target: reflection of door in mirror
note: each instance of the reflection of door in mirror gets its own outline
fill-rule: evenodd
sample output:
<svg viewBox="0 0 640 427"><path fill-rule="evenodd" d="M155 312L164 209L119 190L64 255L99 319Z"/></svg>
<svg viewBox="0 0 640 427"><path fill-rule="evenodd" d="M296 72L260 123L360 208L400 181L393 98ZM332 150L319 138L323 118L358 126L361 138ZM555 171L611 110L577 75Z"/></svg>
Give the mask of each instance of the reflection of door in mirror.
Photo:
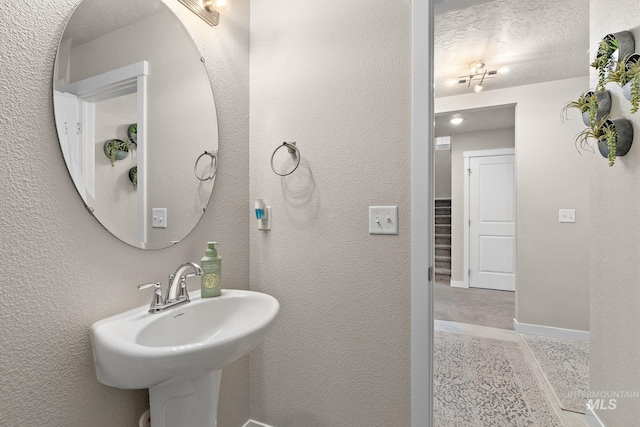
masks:
<svg viewBox="0 0 640 427"><path fill-rule="evenodd" d="M159 0L146 1L136 0L118 6L98 0L83 0L73 14L66 28L58 51L54 73L54 105L61 148L71 176L84 202L101 224L121 240L136 247L154 249L165 247L183 239L195 226L208 204L214 180L200 181L193 172L196 159L204 152L217 152L217 123L211 87L199 53L189 35L173 12ZM137 142L123 160L115 161L113 166L103 150L105 142L112 139L128 140L127 129L134 122L138 125ZM152 228L151 214L152 208L166 208L168 220L166 228ZM128 171L137 166L137 188L129 180Z"/></svg>

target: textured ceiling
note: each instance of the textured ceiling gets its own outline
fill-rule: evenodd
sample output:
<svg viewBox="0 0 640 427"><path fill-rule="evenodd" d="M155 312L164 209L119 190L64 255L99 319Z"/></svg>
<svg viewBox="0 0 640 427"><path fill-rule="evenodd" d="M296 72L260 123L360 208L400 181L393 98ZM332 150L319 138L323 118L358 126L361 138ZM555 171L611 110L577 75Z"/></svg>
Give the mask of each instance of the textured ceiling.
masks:
<svg viewBox="0 0 640 427"><path fill-rule="evenodd" d="M471 109L437 114L435 118L435 127L436 137L471 132L499 129L513 128L515 124L515 105L507 105L477 109ZM460 125L452 125L449 120L458 113L464 120Z"/></svg>
<svg viewBox="0 0 640 427"><path fill-rule="evenodd" d="M483 90L489 90L588 75L589 67L589 0L541 0L533 2L522 0L438 0L435 4L436 12L441 11L435 18L435 84L436 98L472 92L465 84L457 84L452 87L446 86L446 81L466 74L471 61L483 59L490 70L506 66L511 67L511 72L486 81Z"/></svg>
<svg viewBox="0 0 640 427"><path fill-rule="evenodd" d="M93 0L89 1L82 1L75 10L65 29L63 40L73 34L72 46L77 46L83 44L121 28L147 18L156 13L167 10L165 5L159 0L140 1L122 0ZM87 19L87 16L100 16L101 20Z"/></svg>

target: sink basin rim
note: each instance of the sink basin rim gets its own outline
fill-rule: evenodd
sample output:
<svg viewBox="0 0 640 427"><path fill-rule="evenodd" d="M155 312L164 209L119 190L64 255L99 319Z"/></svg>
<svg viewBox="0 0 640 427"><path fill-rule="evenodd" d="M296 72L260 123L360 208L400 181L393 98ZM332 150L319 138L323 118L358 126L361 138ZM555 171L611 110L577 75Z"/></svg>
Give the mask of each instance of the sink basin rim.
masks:
<svg viewBox="0 0 640 427"><path fill-rule="evenodd" d="M267 294L252 291L234 290L224 289L220 297L202 299L199 291L191 292L191 301L168 309L164 312L154 314L148 313L148 305L138 307L96 322L91 326L91 339L106 350L140 360L151 359L155 361L162 359L162 353L166 353L167 357L173 358L180 354L184 355L207 348L221 347L241 337L250 335L264 327L260 323L244 327L215 340L199 341L187 344L167 346L150 346L138 343L136 339L137 335L152 323L166 316L174 316L186 310L192 305L212 303L219 298L226 299L253 297L267 300L270 306L261 323L271 324L279 310L279 303L275 298ZM122 323L130 323L131 327L122 331Z"/></svg>

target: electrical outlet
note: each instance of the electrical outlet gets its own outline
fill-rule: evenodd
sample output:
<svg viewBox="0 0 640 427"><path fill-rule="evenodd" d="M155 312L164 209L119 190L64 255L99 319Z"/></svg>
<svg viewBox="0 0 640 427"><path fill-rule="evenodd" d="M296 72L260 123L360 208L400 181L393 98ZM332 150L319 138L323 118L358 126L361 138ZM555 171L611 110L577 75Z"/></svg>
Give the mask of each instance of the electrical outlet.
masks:
<svg viewBox="0 0 640 427"><path fill-rule="evenodd" d="M369 234L379 234L398 235L398 211L397 206L369 206Z"/></svg>

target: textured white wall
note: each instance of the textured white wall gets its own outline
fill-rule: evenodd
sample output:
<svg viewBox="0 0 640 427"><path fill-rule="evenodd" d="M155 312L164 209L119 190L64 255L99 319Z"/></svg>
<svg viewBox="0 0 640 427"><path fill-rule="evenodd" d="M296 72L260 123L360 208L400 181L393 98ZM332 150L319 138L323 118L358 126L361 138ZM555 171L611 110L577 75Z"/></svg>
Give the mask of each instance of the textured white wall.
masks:
<svg viewBox="0 0 640 427"><path fill-rule="evenodd" d="M473 132L451 135L451 173L450 177L451 185L452 211L452 234L451 238L452 252L452 270L451 281L463 282L464 272L464 163L463 152L471 151L514 147L514 128L487 131Z"/></svg>
<svg viewBox="0 0 640 427"><path fill-rule="evenodd" d="M637 258L640 253L640 223L637 218L640 207L640 194L637 189L640 178L640 113L631 114L628 102L623 98L619 87L611 82L606 88L612 92L612 118L626 117L632 121L635 134L633 146L627 156L617 159L613 168L609 168L605 159L598 156L592 159L590 167L592 228L590 246L591 250L590 287L591 310L590 387L593 392L630 391L640 392L640 372L638 368L640 349L640 329L638 325L638 314L640 310L640 287L638 283L640 268ZM640 18L637 12L637 2L626 0L591 0L590 39L591 52L595 52L600 39L609 33L631 30L636 40L636 52L640 46ZM640 398L618 399L616 410L596 411L606 426L637 426L640 419ZM598 76L591 70L591 84L594 88Z"/></svg>
<svg viewBox="0 0 640 427"><path fill-rule="evenodd" d="M560 111L564 105L585 90L589 83L587 77L577 78L436 99L436 113L471 108L516 104L515 135L517 196L516 248L516 317L519 322L578 330L589 330L588 254L590 219L588 180L591 156L587 154L579 155L574 146L573 138L583 127L581 119L577 116L562 124ZM558 208L575 208L577 222L573 224L558 224Z"/></svg>
<svg viewBox="0 0 640 427"><path fill-rule="evenodd" d="M53 117L51 84L54 58L59 38L77 0L58 0L38 4L14 0L4 0L0 17L0 132L6 153L0 173L0 217L0 321L4 327L0 339L0 426L96 427L133 426L148 403L146 391L124 391L100 385L95 378L88 328L94 321L149 302L149 294L135 290L135 285L153 280L166 280L166 275L182 261L200 259L207 240L216 239L225 262L225 287L246 289L249 282L248 229L249 105L248 82L248 0L235 0L233 9L223 17L220 27L210 28L177 2L173 6L192 34L204 57L212 80L219 115L221 164L210 208L192 233L178 245L161 251L144 251L130 247L111 236L85 209L67 172L58 143ZM227 369L223 375L219 427L237 427L248 418L248 357Z"/></svg>
<svg viewBox="0 0 640 427"><path fill-rule="evenodd" d="M274 295L282 304L274 329L264 344L251 354L251 418L279 427L296 426L314 427L409 426L410 422L410 236L411 2L360 1L262 0L251 4L251 198L262 197L273 207L272 232L259 232L254 220L251 226L251 288ZM369 236L367 223L369 205L399 205L399 232L398 236ZM270 154L283 141L297 141L302 155L301 168L282 180L269 167Z"/></svg>

